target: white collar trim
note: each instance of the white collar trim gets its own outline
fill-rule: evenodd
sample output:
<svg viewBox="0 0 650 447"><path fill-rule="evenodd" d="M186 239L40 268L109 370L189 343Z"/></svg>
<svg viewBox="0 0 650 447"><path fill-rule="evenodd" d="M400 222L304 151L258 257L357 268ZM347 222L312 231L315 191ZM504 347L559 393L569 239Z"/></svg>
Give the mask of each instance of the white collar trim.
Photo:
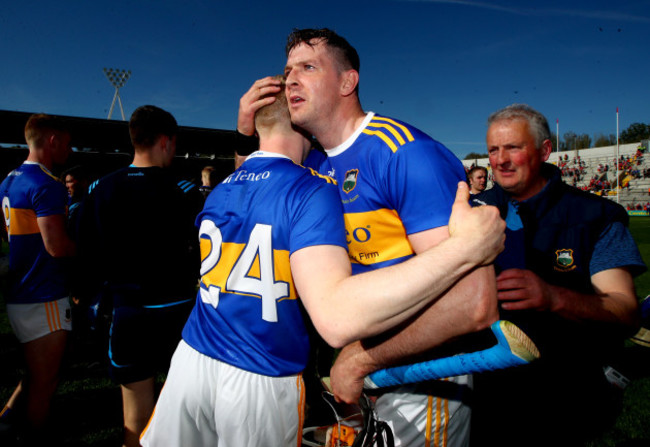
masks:
<svg viewBox="0 0 650 447"><path fill-rule="evenodd" d="M367 112L366 116L361 124L348 139L341 144L333 148L325 150L329 157L340 155L354 143L360 134L366 127L370 121L371 121L375 114L374 112Z"/></svg>

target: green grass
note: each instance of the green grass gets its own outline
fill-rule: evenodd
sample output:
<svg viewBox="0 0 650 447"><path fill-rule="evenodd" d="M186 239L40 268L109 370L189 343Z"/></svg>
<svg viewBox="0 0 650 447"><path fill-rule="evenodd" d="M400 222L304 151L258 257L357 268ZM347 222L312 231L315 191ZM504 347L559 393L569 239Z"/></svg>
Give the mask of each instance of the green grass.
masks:
<svg viewBox="0 0 650 447"><path fill-rule="evenodd" d="M650 266L650 218L646 217L630 217L630 229L639 248L641 254L646 265ZM643 298L650 294L650 272L646 272L635 279L635 283L637 294L639 297Z"/></svg>
<svg viewBox="0 0 650 447"><path fill-rule="evenodd" d="M97 446L101 447L118 446L121 442L121 400L119 388L108 379L103 353L90 337L78 337L73 339L64 376L58 389L53 404L54 426L58 427L58 437L62 439L61 446L68 447ZM590 443L589 447L650 445L650 349L631 344L625 349L625 359L621 364L621 371L631 379L631 383L624 392L622 410L614 426L600 438ZM12 333L7 320L4 302L0 293L0 402L5 403L23 372L18 345ZM636 217L631 219L630 227L646 264L650 264L650 218ZM641 298L650 294L650 273L645 273L635 279L637 294ZM157 382L162 383L162 375Z"/></svg>

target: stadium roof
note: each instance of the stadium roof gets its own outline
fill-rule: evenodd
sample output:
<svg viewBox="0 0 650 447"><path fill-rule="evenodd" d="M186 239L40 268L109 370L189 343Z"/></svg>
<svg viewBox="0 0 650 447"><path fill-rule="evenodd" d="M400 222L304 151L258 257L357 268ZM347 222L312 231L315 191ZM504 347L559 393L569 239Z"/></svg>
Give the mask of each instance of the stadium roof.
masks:
<svg viewBox="0 0 650 447"><path fill-rule="evenodd" d="M128 121L123 121L64 116L59 116L68 122L72 138L71 145L79 151L87 151L107 153L122 152L131 154L132 148L128 131ZM215 156L215 158L232 158L235 148L245 144L235 131L180 126L177 141L177 155L187 154L191 156ZM32 113L0 110L0 144L24 145L24 127Z"/></svg>

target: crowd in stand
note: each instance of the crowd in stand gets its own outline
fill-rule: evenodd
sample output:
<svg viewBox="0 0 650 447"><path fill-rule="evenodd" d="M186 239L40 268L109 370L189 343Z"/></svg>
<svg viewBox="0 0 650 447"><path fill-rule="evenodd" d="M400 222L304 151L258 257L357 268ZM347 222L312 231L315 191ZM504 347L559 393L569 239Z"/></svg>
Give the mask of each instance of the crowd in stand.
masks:
<svg viewBox="0 0 650 447"><path fill-rule="evenodd" d="M647 202L645 205L640 203L636 203L628 204L626 208L629 211L643 211L650 212L650 202Z"/></svg>
<svg viewBox="0 0 650 447"><path fill-rule="evenodd" d="M596 168L596 172L589 180L587 184L579 185L588 174L589 165L579 154L571 158L566 154L560 155L556 164L560 170L560 174L564 182L583 190L592 192L599 195L606 195L616 187L616 169L617 165L621 181L621 188L630 188L630 180L637 179L650 179L650 167L642 168L647 147L639 146L633 155L622 155L617 159L613 158L611 163L599 163ZM489 163L486 167L488 174L488 184L493 183L493 177L491 167ZM477 165L474 163L465 169L467 173ZM646 208L640 205L642 209Z"/></svg>

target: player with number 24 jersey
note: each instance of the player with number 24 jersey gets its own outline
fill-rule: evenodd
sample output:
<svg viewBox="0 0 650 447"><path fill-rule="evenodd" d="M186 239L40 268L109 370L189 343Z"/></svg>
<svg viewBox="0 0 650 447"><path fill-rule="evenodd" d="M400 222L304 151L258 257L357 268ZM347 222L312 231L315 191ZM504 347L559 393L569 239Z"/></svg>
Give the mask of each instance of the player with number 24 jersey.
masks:
<svg viewBox="0 0 650 447"><path fill-rule="evenodd" d="M210 357L251 372L276 377L301 373L307 362L309 343L291 274L289 258L292 253L302 248L315 245L338 245L346 248L343 219L339 196L332 180L317 175L314 171L295 164L285 156L257 151L247 159L240 169L231 174L212 192L197 219L201 248L201 279L196 304L183 331L183 339L194 349Z"/></svg>

